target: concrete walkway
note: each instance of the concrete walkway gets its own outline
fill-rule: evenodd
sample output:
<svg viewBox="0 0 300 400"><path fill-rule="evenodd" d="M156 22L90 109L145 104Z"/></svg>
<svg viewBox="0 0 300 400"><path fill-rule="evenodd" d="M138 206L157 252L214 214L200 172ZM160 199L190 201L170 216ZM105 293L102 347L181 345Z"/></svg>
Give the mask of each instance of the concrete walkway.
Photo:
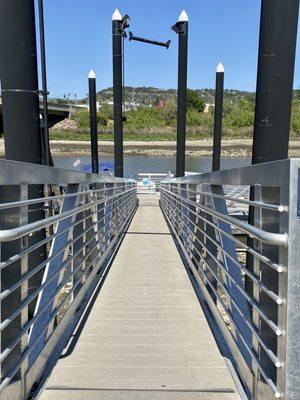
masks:
<svg viewBox="0 0 300 400"><path fill-rule="evenodd" d="M239 399L233 380L226 363L219 351L164 219L158 204L158 196L145 195L127 233L106 280L95 302L85 325L75 346L58 362L39 400L42 400L195 400L235 400Z"/></svg>

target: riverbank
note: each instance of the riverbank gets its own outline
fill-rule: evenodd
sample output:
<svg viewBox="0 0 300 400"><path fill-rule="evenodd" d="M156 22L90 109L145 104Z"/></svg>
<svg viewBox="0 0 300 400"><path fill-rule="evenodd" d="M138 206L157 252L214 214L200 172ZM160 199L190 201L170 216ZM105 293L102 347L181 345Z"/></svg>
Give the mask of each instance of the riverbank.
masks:
<svg viewBox="0 0 300 400"><path fill-rule="evenodd" d="M140 142L134 141L124 141L124 154L129 155L152 156L175 156L176 152L176 141L170 141ZM251 157L252 145L252 139L225 139L222 143L222 157ZM90 142L66 141L56 141L54 140L50 142L53 155L73 155L77 154L86 155L90 154ZM210 157L212 154L212 149L213 143L212 139L204 139L200 140L186 141L186 155L189 156ZM114 146L112 141L101 141L99 144L99 151L104 154L108 155L113 153ZM300 157L300 140L291 140L289 154L290 157Z"/></svg>
<svg viewBox="0 0 300 400"><path fill-rule="evenodd" d="M176 141L158 141L152 142L124 141L124 155L154 156L174 156L176 153ZM51 140L51 150L53 156L61 156L90 155L90 142ZM222 157L251 157L252 143L252 139L224 139L222 143ZM212 155L212 149L213 143L212 139L204 139L200 140L188 140L186 143L186 156L209 157ZM290 139L289 157L300 157L300 140L294 139ZM99 144L99 150L101 154L109 155L113 153L114 145L112 141L101 141ZM0 156L4 156L4 141L0 139Z"/></svg>

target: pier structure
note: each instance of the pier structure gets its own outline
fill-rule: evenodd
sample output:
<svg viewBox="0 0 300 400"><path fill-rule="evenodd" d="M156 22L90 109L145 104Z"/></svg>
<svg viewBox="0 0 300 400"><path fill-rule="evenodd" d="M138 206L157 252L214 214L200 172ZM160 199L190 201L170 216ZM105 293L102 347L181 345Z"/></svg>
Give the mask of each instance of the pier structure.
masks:
<svg viewBox="0 0 300 400"><path fill-rule="evenodd" d="M165 171L155 175L141 170L139 182L124 177L123 152L122 65L122 45L130 19L116 10L113 15L113 30L115 146L116 171L114 177L98 171L96 84L94 72L89 73L91 137L93 166L92 173L77 172L44 165L42 135L39 113L34 7L34 1L0 1L0 55L9 55L12 49L3 38L9 37L16 48L23 35L22 65L15 65L9 57L0 58L3 99L6 157L0 164L0 400L199 400L300 400L300 247L300 159L287 159L287 150L299 0L262 0L262 10L253 159L253 166L222 170L220 162L224 73L222 64L217 68L213 172L189 174L185 170L185 126L187 75L187 49L188 15L183 11L173 29L179 36L178 79L177 162L175 175ZM131 40L168 48L170 43L130 35ZM29 23L31 29L26 31L26 25L10 24L13 15ZM273 152L271 131L273 127L278 141ZM19 143L21 120L27 128ZM20 72L20 80L14 80L11 67ZM23 94L30 99L26 113ZM278 97L278 92L285 100L282 108ZM49 104L44 92L44 104Z"/></svg>
<svg viewBox="0 0 300 400"><path fill-rule="evenodd" d="M0 160L0 194L6 186L20 188L21 197L0 203L1 277L15 271L14 279L2 281L1 304L9 304L14 299L14 307L2 307L1 332L1 369L0 398L21 400L29 398L54 399L210 399L295 399L300 392L298 368L299 310L296 306L299 298L299 249L297 245L300 232L299 193L298 194L300 160L292 159L177 178L165 176L159 183L158 191L143 191L134 180L103 175L76 172L14 161ZM272 188L280 192L280 202L267 202L256 193L254 200L249 200L249 187ZM50 196L30 199L26 194L30 185L51 186ZM44 218L30 222L27 214L32 206L43 203ZM272 271L278 290L274 291L260 279L261 271ZM48 256L33 267L28 263L31 253L44 248ZM250 224L238 210L248 210L254 208L255 224ZM252 254L255 271L246 269L246 254ZM32 278L42 273L40 285L30 290ZM39 241L28 241L34 232L44 232ZM252 282L253 292L247 291L245 276ZM16 225L5 226L13 214ZM266 310L266 301L273 305L272 314ZM271 218L274 224L267 230L266 225ZM248 237L253 238L253 245L249 246Z"/></svg>

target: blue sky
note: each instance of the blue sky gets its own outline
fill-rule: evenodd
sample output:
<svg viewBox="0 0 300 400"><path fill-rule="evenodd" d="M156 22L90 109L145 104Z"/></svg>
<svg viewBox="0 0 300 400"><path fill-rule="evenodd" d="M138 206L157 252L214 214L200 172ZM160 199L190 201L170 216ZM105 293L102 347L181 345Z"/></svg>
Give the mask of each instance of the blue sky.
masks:
<svg viewBox="0 0 300 400"><path fill-rule="evenodd" d="M135 86L152 86L164 88L175 88L177 84L177 35L169 29L175 23L182 9L186 10L190 18L189 33L189 58L188 87L193 88L214 88L214 72L218 62L223 61L226 70L225 87L233 89L255 90L257 61L260 8L260 0L150 0L44 0L46 32L48 79L50 97L60 96L67 92L82 98L87 92L87 75L91 67L96 71L98 90L112 85L111 18L113 12L117 7L123 15L127 13L131 18L131 29L134 34L160 40L172 39L171 48L168 50L139 43L126 41L126 85ZM298 50L295 75L295 87L300 87L300 53Z"/></svg>

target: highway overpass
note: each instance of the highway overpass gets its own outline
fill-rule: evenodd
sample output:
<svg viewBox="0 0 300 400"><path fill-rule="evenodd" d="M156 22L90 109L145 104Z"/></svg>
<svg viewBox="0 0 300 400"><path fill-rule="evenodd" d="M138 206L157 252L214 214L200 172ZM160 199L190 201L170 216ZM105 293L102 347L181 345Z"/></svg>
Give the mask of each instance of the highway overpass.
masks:
<svg viewBox="0 0 300 400"><path fill-rule="evenodd" d="M56 102L52 102L50 101L48 105L49 121L49 123L50 127L66 118L68 118L71 112L79 108L84 108L87 106L83 105L80 105L72 103L70 104L64 104ZM3 120L2 101L0 97L0 99L0 133L3 133ZM41 100L40 104L40 108L42 114L43 112L43 104Z"/></svg>

